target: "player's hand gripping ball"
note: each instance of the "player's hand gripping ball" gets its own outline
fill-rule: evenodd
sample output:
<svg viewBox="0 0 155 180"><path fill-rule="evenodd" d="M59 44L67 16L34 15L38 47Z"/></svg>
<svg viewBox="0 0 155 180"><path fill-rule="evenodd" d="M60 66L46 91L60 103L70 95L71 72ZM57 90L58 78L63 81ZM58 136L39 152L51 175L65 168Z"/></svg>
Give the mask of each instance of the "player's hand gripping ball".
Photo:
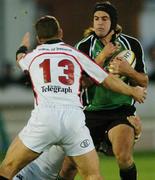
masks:
<svg viewBox="0 0 155 180"><path fill-rule="evenodd" d="M119 58L127 61L132 68L134 68L136 63L136 60L134 52L130 50L124 50L119 53L114 57L112 58L114 59L118 59L116 58L120 59ZM110 73L114 73L114 71L111 65L109 67L109 71ZM125 77L120 75L119 77L122 79L126 78Z"/></svg>

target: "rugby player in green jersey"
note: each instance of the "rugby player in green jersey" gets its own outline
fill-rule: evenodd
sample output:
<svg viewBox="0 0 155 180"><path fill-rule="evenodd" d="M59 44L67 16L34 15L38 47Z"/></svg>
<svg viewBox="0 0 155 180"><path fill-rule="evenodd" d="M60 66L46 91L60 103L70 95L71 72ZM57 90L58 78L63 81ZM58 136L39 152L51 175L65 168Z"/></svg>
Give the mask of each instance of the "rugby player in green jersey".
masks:
<svg viewBox="0 0 155 180"><path fill-rule="evenodd" d="M86 123L90 130L90 132L96 146L97 150L101 150L107 154L113 154L115 157L119 167L119 173L122 180L137 180L137 172L135 163L132 155L137 131L135 130L140 129L140 122L136 115L135 101L129 96L114 92L92 82L90 78L89 79L85 73L83 80L83 101L86 106L84 111L86 116ZM147 87L148 81L148 77L146 73L143 50L141 44L137 39L122 33L121 27L117 24L118 16L116 8L108 2L102 2L100 3L96 3L93 13L93 28L89 28L86 32L85 37L75 46L81 51L89 56L107 71L111 68L113 73L117 75L126 76L122 79L128 84L133 85L137 84L143 87ZM134 52L136 60L135 68L132 68L128 62L121 58L112 60L117 54L126 49L131 50ZM69 165L70 161L66 159L64 166L60 174L63 177L69 177L69 171L74 170L74 165Z"/></svg>

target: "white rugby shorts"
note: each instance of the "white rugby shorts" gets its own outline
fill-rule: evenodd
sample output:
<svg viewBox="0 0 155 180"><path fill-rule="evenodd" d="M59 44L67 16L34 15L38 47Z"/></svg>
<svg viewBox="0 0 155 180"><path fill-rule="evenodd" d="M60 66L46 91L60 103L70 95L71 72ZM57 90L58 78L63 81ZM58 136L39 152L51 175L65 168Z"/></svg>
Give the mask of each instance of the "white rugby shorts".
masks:
<svg viewBox="0 0 155 180"><path fill-rule="evenodd" d="M85 116L82 109L80 107L76 107L67 105L50 105L52 106L41 107L37 107L32 111L31 116L27 124L19 134L19 138L21 139L25 146L32 150L33 151L40 153L48 149L53 145L61 145L64 151L67 156L76 156L84 154L93 150L94 149L94 145L88 129L85 125Z"/></svg>

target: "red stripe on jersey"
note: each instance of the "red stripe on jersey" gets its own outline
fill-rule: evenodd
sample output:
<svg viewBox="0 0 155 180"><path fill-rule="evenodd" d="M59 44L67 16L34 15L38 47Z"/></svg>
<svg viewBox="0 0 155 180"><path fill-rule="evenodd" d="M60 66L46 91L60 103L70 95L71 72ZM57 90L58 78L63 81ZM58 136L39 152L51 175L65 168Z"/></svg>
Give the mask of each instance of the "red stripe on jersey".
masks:
<svg viewBox="0 0 155 180"><path fill-rule="evenodd" d="M45 54L63 54L71 57L79 64L81 71L84 71L84 70L79 62L76 57L70 54L63 52L47 52L40 54L33 58L28 68L29 71L31 65L36 58ZM77 52L82 54L87 57L88 61L89 60L96 65L103 71L107 73L104 69L97 64L91 59L89 58L91 57L87 56L79 51L77 50L76 49ZM93 81L97 84L99 84L99 82L95 79L90 76ZM73 47L72 49L74 49ZM81 73L82 76L82 72ZM80 87L79 88L80 90Z"/></svg>
<svg viewBox="0 0 155 180"><path fill-rule="evenodd" d="M70 54L63 52L47 52L40 54L33 58L28 68L29 71L31 65L36 58L45 54L63 54L71 57L79 64L81 71L85 71L84 70L79 62L76 57ZM103 71L107 73L104 69L94 62L90 57L75 49L77 52L82 54L87 57L88 61L89 60L96 65ZM90 76L93 81L98 84L100 83L95 79ZM68 45L62 45L64 46L71 47ZM72 49L74 50L73 46ZM82 72L81 73L82 75Z"/></svg>
<svg viewBox="0 0 155 180"><path fill-rule="evenodd" d="M76 58L76 57L70 54L62 52L47 52L40 54L33 58L28 68L29 71L31 65L36 58L43 55L48 54L62 54L72 57L79 65L81 70L83 70L82 66L81 65Z"/></svg>
<svg viewBox="0 0 155 180"><path fill-rule="evenodd" d="M79 80L79 84L80 84L82 77L82 73L83 69L81 65L76 58L76 57L73 56L73 55L66 53L62 53L64 52L60 53L62 52L48 52L40 54L33 58L28 68L28 71L30 71L30 67L31 65L37 57L41 56L45 54L63 54L71 57L77 62L80 67L81 71ZM37 94L34 89L34 85L33 88L33 90L36 95L36 102L38 105ZM78 96L80 96L80 85L78 88ZM33 82L32 83L33 85Z"/></svg>
<svg viewBox="0 0 155 180"><path fill-rule="evenodd" d="M63 46L69 47L79 53L83 54L85 56L95 64L101 69L105 72L108 73L108 72L96 63L95 60L91 59L88 55L73 47L67 44L60 44Z"/></svg>
<svg viewBox="0 0 155 180"><path fill-rule="evenodd" d="M38 104L38 95L34 88L34 86L30 73L29 74L31 82L32 89L34 96L36 104L37 106Z"/></svg>
<svg viewBox="0 0 155 180"><path fill-rule="evenodd" d="M61 46L64 46L69 47L79 53L83 54L85 56L96 65L106 73L108 74L108 72L96 63L95 60L91 59L87 54L85 54L79 50L67 44L61 44ZM98 81L97 81L93 78L90 76L91 79L97 84L99 84Z"/></svg>

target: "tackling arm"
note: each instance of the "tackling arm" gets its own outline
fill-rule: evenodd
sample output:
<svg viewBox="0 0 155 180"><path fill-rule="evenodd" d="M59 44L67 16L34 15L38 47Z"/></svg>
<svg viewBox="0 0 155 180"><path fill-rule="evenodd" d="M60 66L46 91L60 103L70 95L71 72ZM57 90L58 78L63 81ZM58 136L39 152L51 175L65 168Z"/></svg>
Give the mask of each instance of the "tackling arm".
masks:
<svg viewBox="0 0 155 180"><path fill-rule="evenodd" d="M146 97L146 89L138 86L137 87L133 87L129 86L117 77L115 75L109 74L110 75L106 77L103 82L102 85L109 89L111 89L113 91L124 94L130 96L132 96L134 99L140 103L143 103Z"/></svg>

